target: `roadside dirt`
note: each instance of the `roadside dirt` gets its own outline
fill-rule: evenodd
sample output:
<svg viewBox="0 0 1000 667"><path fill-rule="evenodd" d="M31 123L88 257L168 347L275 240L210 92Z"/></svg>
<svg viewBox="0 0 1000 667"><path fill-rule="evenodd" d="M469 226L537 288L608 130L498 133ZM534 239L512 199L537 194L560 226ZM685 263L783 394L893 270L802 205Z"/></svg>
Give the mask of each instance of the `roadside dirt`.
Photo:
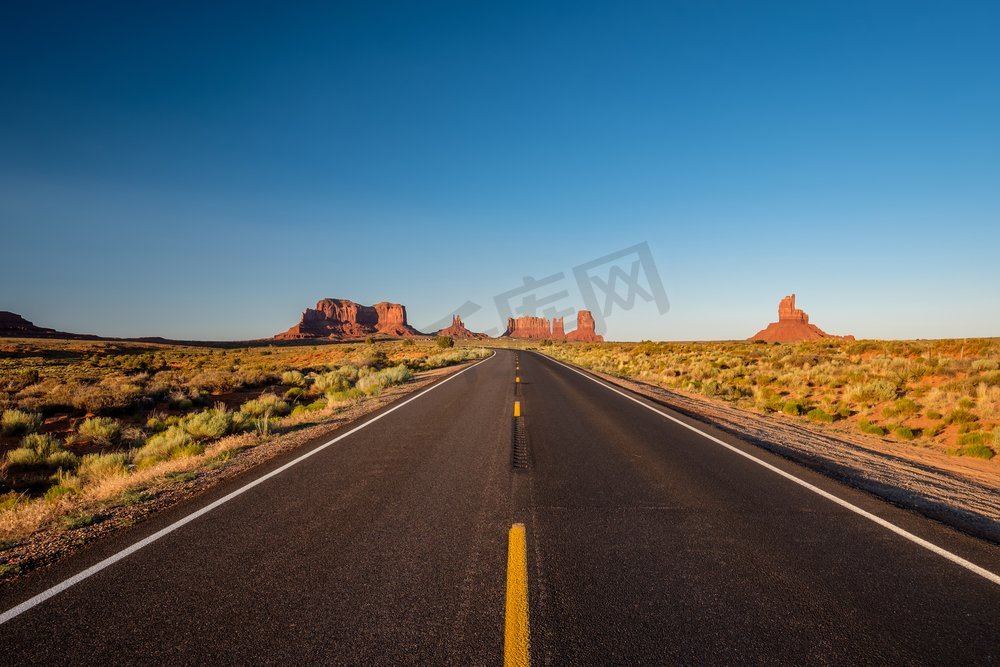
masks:
<svg viewBox="0 0 1000 667"><path fill-rule="evenodd" d="M643 395L677 411L718 427L756 445L901 506L918 512L980 538L1000 544L1000 471L994 462L960 457L950 457L932 449L846 432L833 435L779 414L765 415L747 411L731 405L593 371L587 371L612 383Z"/></svg>
<svg viewBox="0 0 1000 667"><path fill-rule="evenodd" d="M144 486L129 498L101 508L90 524L76 528L54 526L35 533L25 540L0 545L0 585L41 567L49 566L97 540L140 522L161 511L193 498L274 458L312 441L331 435L340 428L405 396L419 391L444 376L458 372L472 364L467 363L419 373L414 379L404 384L388 388L381 395L341 410L322 423L301 427L259 442L253 433L238 437L246 440L246 448L216 467L199 469L171 477L166 477Z"/></svg>

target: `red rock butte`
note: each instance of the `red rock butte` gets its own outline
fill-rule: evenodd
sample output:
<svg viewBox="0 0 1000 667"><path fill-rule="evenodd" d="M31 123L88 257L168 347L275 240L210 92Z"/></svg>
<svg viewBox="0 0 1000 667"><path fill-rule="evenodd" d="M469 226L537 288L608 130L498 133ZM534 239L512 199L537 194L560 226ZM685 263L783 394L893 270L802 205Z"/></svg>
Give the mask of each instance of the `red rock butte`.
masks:
<svg viewBox="0 0 1000 667"><path fill-rule="evenodd" d="M482 339L490 337L486 334L482 333L473 332L466 328L459 315L453 315L452 325L436 332L436 335L447 336L454 338L469 338Z"/></svg>
<svg viewBox="0 0 1000 667"><path fill-rule="evenodd" d="M550 322L547 318L531 316L526 316L515 318L508 318L506 331L501 336L522 339L534 339L565 340L591 342L603 342L603 336L596 334L594 318L589 310L580 310L577 314L577 329L568 333L564 332L563 317L555 318Z"/></svg>
<svg viewBox="0 0 1000 667"><path fill-rule="evenodd" d="M767 327L748 339L752 341L781 342L791 342L824 339L856 340L853 335L839 336L826 333L815 325L809 323L809 316L802 310L795 307L795 294L783 298L779 303L778 312L778 321L770 323Z"/></svg>
<svg viewBox="0 0 1000 667"><path fill-rule="evenodd" d="M349 300L327 298L319 301L314 309L305 309L298 323L287 331L274 336L275 340L332 339L341 340L362 338L381 334L390 337L406 337L423 335L407 323L405 307L400 304L381 302L371 306L364 306Z"/></svg>

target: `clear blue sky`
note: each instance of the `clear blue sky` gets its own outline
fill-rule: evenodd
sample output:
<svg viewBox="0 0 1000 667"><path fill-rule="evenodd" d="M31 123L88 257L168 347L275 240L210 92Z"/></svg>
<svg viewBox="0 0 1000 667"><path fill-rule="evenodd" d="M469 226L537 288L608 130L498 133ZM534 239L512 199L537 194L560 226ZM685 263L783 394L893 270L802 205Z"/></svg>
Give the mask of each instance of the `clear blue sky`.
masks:
<svg viewBox="0 0 1000 667"><path fill-rule="evenodd" d="M893 338L1000 336L1000 6L995 2L689 2L669 3L405 2L320 3L291 10L279 3L6 3L0 17L0 305L45 326L110 335L224 339L267 336L294 324L302 309L324 296L404 302L414 325L433 323L469 299L482 307L466 323L480 331L498 325L494 296L518 286L525 275L539 279L564 271L569 305L581 306L571 268L633 244L648 242L671 305L666 315L639 297L630 311L618 306L606 322L610 339L746 338L775 318L778 299L794 291L815 322L830 332Z"/></svg>

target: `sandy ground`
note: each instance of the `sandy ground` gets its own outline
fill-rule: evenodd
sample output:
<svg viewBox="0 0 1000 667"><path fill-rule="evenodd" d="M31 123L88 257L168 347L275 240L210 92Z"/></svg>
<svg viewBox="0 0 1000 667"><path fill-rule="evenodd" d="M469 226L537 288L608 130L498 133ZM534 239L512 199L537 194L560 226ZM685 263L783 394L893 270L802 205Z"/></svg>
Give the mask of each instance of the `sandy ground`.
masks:
<svg viewBox="0 0 1000 667"><path fill-rule="evenodd" d="M713 424L750 442L856 487L875 494L897 505L911 509L981 538L1000 544L1000 469L996 462L964 457L952 457L932 449L849 432L823 432L800 421L780 414L764 415L744 410L731 405L597 372L589 371L610 382L644 395L680 412Z"/></svg>
<svg viewBox="0 0 1000 667"><path fill-rule="evenodd" d="M471 365L467 363L419 373L411 382L386 389L381 395L338 412L322 423L303 427L271 438L237 454L223 465L210 469L200 468L185 482L165 477L143 488L144 502L107 507L101 511L100 520L88 526L72 529L53 527L38 532L15 544L0 545L0 564L7 566L0 575L0 585L37 568L51 565L88 544L133 525L156 513L201 494L225 481L248 472L256 466L307 443L333 434L336 430L409 394L419 391L443 376L455 373ZM247 433L248 445L257 437Z"/></svg>

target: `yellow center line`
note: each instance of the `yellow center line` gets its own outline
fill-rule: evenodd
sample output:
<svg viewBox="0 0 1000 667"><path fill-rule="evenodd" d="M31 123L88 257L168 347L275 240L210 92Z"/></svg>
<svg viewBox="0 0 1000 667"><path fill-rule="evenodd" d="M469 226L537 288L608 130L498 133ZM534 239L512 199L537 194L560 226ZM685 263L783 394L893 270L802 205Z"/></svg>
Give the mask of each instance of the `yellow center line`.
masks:
<svg viewBox="0 0 1000 667"><path fill-rule="evenodd" d="M520 401L515 401L514 404L514 412L513 416L516 417L520 417Z"/></svg>
<svg viewBox="0 0 1000 667"><path fill-rule="evenodd" d="M504 667L530 667L529 646L526 537L524 523L514 523L509 532L504 647Z"/></svg>

